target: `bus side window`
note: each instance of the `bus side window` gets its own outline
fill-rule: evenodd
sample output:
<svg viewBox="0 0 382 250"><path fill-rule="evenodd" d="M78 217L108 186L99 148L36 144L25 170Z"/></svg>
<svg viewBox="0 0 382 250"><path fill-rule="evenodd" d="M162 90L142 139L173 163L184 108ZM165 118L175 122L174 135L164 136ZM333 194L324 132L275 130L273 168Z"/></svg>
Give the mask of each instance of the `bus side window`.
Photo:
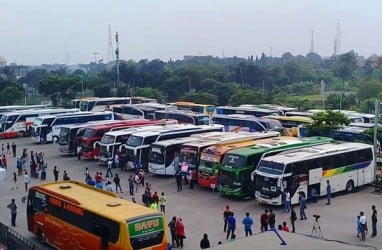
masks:
<svg viewBox="0 0 382 250"><path fill-rule="evenodd" d="M292 171L293 175L302 175L306 173L305 165L305 161L301 161L303 162L297 162L292 164Z"/></svg>
<svg viewBox="0 0 382 250"><path fill-rule="evenodd" d="M353 153L355 152L347 152L349 153L345 153L344 156L344 165L347 166L351 165L355 163L356 163L356 154Z"/></svg>
<svg viewBox="0 0 382 250"><path fill-rule="evenodd" d="M289 164L287 164L284 171L285 174L288 174L292 172L291 169L291 165Z"/></svg>
<svg viewBox="0 0 382 250"><path fill-rule="evenodd" d="M343 159L344 155L343 154L340 154L332 156L333 160L333 168L338 168L344 166L344 157Z"/></svg>

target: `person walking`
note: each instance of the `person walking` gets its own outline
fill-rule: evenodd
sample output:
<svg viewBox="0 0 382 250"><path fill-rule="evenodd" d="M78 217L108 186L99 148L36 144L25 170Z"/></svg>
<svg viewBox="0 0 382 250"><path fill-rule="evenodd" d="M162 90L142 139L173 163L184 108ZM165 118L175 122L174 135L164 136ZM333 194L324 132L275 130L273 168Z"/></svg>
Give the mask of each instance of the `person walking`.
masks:
<svg viewBox="0 0 382 250"><path fill-rule="evenodd" d="M248 215L250 215L249 212L246 212L246 216L242 221L243 226L244 224L245 236L248 237L248 235L252 236L252 231L253 219Z"/></svg>
<svg viewBox="0 0 382 250"><path fill-rule="evenodd" d="M14 141L13 143L12 141L12 147L11 145L12 149L13 157L16 157L16 150L17 146Z"/></svg>
<svg viewBox="0 0 382 250"><path fill-rule="evenodd" d="M140 178L137 172L136 174L135 172L134 177L134 182L136 189L135 187L135 192L139 191L138 190L138 188L140 184Z"/></svg>
<svg viewBox="0 0 382 250"><path fill-rule="evenodd" d="M178 218L175 225L176 229L176 239L177 247L179 247L183 248L184 244L184 239L186 238L185 233L185 228L181 218Z"/></svg>
<svg viewBox="0 0 382 250"><path fill-rule="evenodd" d="M372 233L371 237L373 237L377 236L377 211L375 205L372 205L372 214L371 218L372 222Z"/></svg>
<svg viewBox="0 0 382 250"><path fill-rule="evenodd" d="M116 193L118 193L118 188L122 194L123 193L120 183L120 179L118 173L116 173L114 179L113 177L113 181L115 184ZM129 178L130 180L131 178L131 174ZM129 184L130 186L130 182L129 180Z"/></svg>
<svg viewBox="0 0 382 250"><path fill-rule="evenodd" d="M210 241L209 241L207 233L204 233L202 240L200 242L200 248L202 249L206 249L210 248Z"/></svg>
<svg viewBox="0 0 382 250"><path fill-rule="evenodd" d="M110 159L107 163L107 168L106 175L107 179L109 177L113 177L112 171L112 167L113 163Z"/></svg>
<svg viewBox="0 0 382 250"><path fill-rule="evenodd" d="M57 167L58 166L54 166L53 170L54 180L57 181L58 181L59 171Z"/></svg>
<svg viewBox="0 0 382 250"><path fill-rule="evenodd" d="M11 190L13 190L16 186L16 189L19 189L19 187L17 183L17 176L16 172L13 172L13 184Z"/></svg>
<svg viewBox="0 0 382 250"><path fill-rule="evenodd" d="M365 216L363 211L361 211L360 214L360 225L361 239L359 240L365 241L365 237L366 221L366 216Z"/></svg>
<svg viewBox="0 0 382 250"><path fill-rule="evenodd" d="M300 193L299 201L300 213L300 220L308 219L307 218L305 213L306 205L306 199L303 193Z"/></svg>
<svg viewBox="0 0 382 250"><path fill-rule="evenodd" d="M78 161L79 160L81 159L81 153L82 147L79 145L77 145L76 152Z"/></svg>
<svg viewBox="0 0 382 250"><path fill-rule="evenodd" d="M331 201L331 185L328 179L327 181L327 185L326 189L327 193L327 201L326 205L330 205Z"/></svg>
<svg viewBox="0 0 382 250"><path fill-rule="evenodd" d="M291 210L290 219L292 227L292 233L295 233L295 221L297 220L297 216L293 206L292 205Z"/></svg>
<svg viewBox="0 0 382 250"><path fill-rule="evenodd" d="M270 209L269 214L269 226L271 230L275 229L275 214L272 209Z"/></svg>
<svg viewBox="0 0 382 250"><path fill-rule="evenodd" d="M11 224L14 228L16 226L16 222L17 210L17 205L15 203L15 199L12 199L10 204L7 205L7 209L8 207L11 211Z"/></svg>
<svg viewBox="0 0 382 250"><path fill-rule="evenodd" d="M225 233L227 229L227 220L228 216L231 212L229 205L227 205L226 204L225 209L223 213L224 227L223 229Z"/></svg>
<svg viewBox="0 0 382 250"><path fill-rule="evenodd" d="M168 224L168 226L170 230L171 236L172 246L175 247L176 241L176 223L177 217L175 216L173 216L171 221Z"/></svg>
<svg viewBox="0 0 382 250"><path fill-rule="evenodd" d="M2 162L4 170L5 169L7 169L7 165L8 161L5 155L5 153L2 158Z"/></svg>
<svg viewBox="0 0 382 250"><path fill-rule="evenodd" d="M182 191L182 176L180 171L179 171L177 172L176 172L175 176L177 185L177 189L178 193L180 191Z"/></svg>
<svg viewBox="0 0 382 250"><path fill-rule="evenodd" d="M356 223L357 238L358 237L360 237L361 230L360 217L361 216L357 216Z"/></svg>
<svg viewBox="0 0 382 250"><path fill-rule="evenodd" d="M28 184L30 184L30 178L27 172L25 172L24 175L24 180L25 190L27 193L28 189Z"/></svg>
<svg viewBox="0 0 382 250"><path fill-rule="evenodd" d="M6 154L10 154L10 145L8 141L6 144L6 150L7 148Z"/></svg>
<svg viewBox="0 0 382 250"><path fill-rule="evenodd" d="M265 212L260 216L261 232L267 231L268 229L269 218L268 214L268 210L266 209L265 208Z"/></svg>
<svg viewBox="0 0 382 250"><path fill-rule="evenodd" d="M131 174L128 179L129 193L130 195L134 195L134 183L133 177ZM138 186L138 184L135 184L136 185ZM118 175L117 173L116 176Z"/></svg>
<svg viewBox="0 0 382 250"><path fill-rule="evenodd" d="M284 209L284 213L289 213L291 204L291 200L290 193L287 189L285 193Z"/></svg>
<svg viewBox="0 0 382 250"><path fill-rule="evenodd" d="M159 197L160 212L161 211L163 213L165 213L165 209L166 203L167 200L165 195L163 191Z"/></svg>
<svg viewBox="0 0 382 250"><path fill-rule="evenodd" d="M234 238L235 240L236 221L233 211L232 213L231 211L227 218L227 233L226 238L228 241L229 237L233 240Z"/></svg>

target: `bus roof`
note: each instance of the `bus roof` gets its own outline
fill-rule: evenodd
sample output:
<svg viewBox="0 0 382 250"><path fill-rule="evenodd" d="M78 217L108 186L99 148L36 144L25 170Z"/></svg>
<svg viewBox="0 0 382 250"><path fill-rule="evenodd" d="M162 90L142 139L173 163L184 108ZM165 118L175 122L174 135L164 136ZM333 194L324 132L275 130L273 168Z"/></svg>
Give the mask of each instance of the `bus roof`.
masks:
<svg viewBox="0 0 382 250"><path fill-rule="evenodd" d="M37 117L42 119L57 118L71 116L77 116L94 115L106 114L110 114L114 113L110 111L99 112L81 111L77 112L69 113L63 113L52 115L44 115Z"/></svg>
<svg viewBox="0 0 382 250"><path fill-rule="evenodd" d="M106 133L105 134L105 135L114 136L118 136L130 134L134 133L139 132L150 130L154 130L152 131L163 129L164 126L156 125L147 125L149 126L137 127L133 127L120 130L110 131Z"/></svg>
<svg viewBox="0 0 382 250"><path fill-rule="evenodd" d="M300 116L266 116L263 118L273 119L281 121L293 121L307 123L313 123L313 121L310 117Z"/></svg>
<svg viewBox="0 0 382 250"><path fill-rule="evenodd" d="M273 109L269 109L256 106L241 106L237 107L229 106L220 106L216 108L218 109L220 108L233 110L240 111L247 111L245 110L253 111L257 111L267 113L276 113L278 114L277 110Z"/></svg>
<svg viewBox="0 0 382 250"><path fill-rule="evenodd" d="M160 214L151 209L124 199L120 198L114 193L99 189L83 183L75 181L61 181L57 182L52 182L33 187L36 191L40 191L56 198L58 198L85 210L90 211L105 217L109 218L114 221L125 221L130 218L142 216L149 214Z"/></svg>
<svg viewBox="0 0 382 250"><path fill-rule="evenodd" d="M197 112L194 112L190 110L174 110L168 109L170 110L166 109L168 110L159 110L155 111L155 113L172 114L181 114L188 115L204 117L209 115Z"/></svg>
<svg viewBox="0 0 382 250"><path fill-rule="evenodd" d="M313 116L313 113L309 112L292 111L290 111L289 113L289 111L285 113L285 116L294 116L305 117L309 117Z"/></svg>
<svg viewBox="0 0 382 250"><path fill-rule="evenodd" d="M362 143L348 142L340 142L342 143L335 142L335 143L316 145L306 147L295 150L291 150L285 151L275 155L264 157L263 160L271 161L273 162L286 164L295 162L300 161L305 159L309 159L314 157L321 156L337 152L342 152L353 151L357 149L362 149L373 148L373 145L366 144Z"/></svg>
<svg viewBox="0 0 382 250"><path fill-rule="evenodd" d="M179 132L187 131L200 130L216 128L221 128L222 132L224 127L224 126L218 124L210 125L198 125L200 126L189 124L179 124L177 125L165 126L162 130L152 131L139 132L132 134L135 136L145 137L158 135L162 135L174 132L174 133Z"/></svg>
<svg viewBox="0 0 382 250"><path fill-rule="evenodd" d="M8 115L13 115L30 114L48 114L54 112L76 112L80 110L78 109L55 109L51 108L47 109L46 108L42 109L38 109L20 110L3 113L3 116Z"/></svg>
<svg viewBox="0 0 382 250"><path fill-rule="evenodd" d="M143 125L152 123L152 121L145 119L134 119L132 120L109 120L102 122L104 123L92 124L91 124L85 127L88 129L92 129L96 130L100 129L117 127L120 126L120 127L132 125L131 126Z"/></svg>
<svg viewBox="0 0 382 250"><path fill-rule="evenodd" d="M288 137L284 136L282 137L276 138L272 138L266 143L262 143L260 142L255 145L232 150L229 153L231 154L247 156L252 154L267 151L273 149L271 148L277 149L275 148L286 147L296 145L301 144L299 145L306 144L304 145L320 144L329 143L335 141L331 138L325 137L310 137L302 138Z"/></svg>

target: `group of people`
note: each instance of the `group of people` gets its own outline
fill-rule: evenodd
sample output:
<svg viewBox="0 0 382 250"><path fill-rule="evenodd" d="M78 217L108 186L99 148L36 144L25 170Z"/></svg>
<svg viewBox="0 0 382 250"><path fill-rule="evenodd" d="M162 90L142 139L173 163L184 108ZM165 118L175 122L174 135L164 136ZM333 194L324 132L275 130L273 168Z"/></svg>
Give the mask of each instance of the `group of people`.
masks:
<svg viewBox="0 0 382 250"><path fill-rule="evenodd" d="M178 218L175 216L173 216L171 221L168 224L169 229L171 234L171 237L172 247L178 247L183 248L184 244L184 239L186 238L185 231L185 227L183 223L182 218Z"/></svg>
<svg viewBox="0 0 382 250"><path fill-rule="evenodd" d="M367 221L365 213L362 210L359 215L357 217L356 227L357 229L357 237L361 237L360 238L361 241L365 241L367 232L368 232ZM373 204L371 208L372 212L371 218L372 226L372 232L371 237L373 237L377 236L377 212L375 204L374 206Z"/></svg>

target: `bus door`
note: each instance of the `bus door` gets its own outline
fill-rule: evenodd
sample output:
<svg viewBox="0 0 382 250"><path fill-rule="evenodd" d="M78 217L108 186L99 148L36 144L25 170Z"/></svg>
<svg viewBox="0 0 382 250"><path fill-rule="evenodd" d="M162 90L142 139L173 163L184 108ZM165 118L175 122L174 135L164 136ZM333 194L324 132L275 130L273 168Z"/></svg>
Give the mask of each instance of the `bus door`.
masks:
<svg viewBox="0 0 382 250"><path fill-rule="evenodd" d="M309 169L308 190L308 197L312 198L315 197L319 197L321 192L322 171L322 170L321 166L320 168Z"/></svg>
<svg viewBox="0 0 382 250"><path fill-rule="evenodd" d="M95 223L94 226L94 234L100 237L101 241L100 244L101 244L100 249L104 250L108 250L108 243L109 233L108 228L98 223Z"/></svg>

